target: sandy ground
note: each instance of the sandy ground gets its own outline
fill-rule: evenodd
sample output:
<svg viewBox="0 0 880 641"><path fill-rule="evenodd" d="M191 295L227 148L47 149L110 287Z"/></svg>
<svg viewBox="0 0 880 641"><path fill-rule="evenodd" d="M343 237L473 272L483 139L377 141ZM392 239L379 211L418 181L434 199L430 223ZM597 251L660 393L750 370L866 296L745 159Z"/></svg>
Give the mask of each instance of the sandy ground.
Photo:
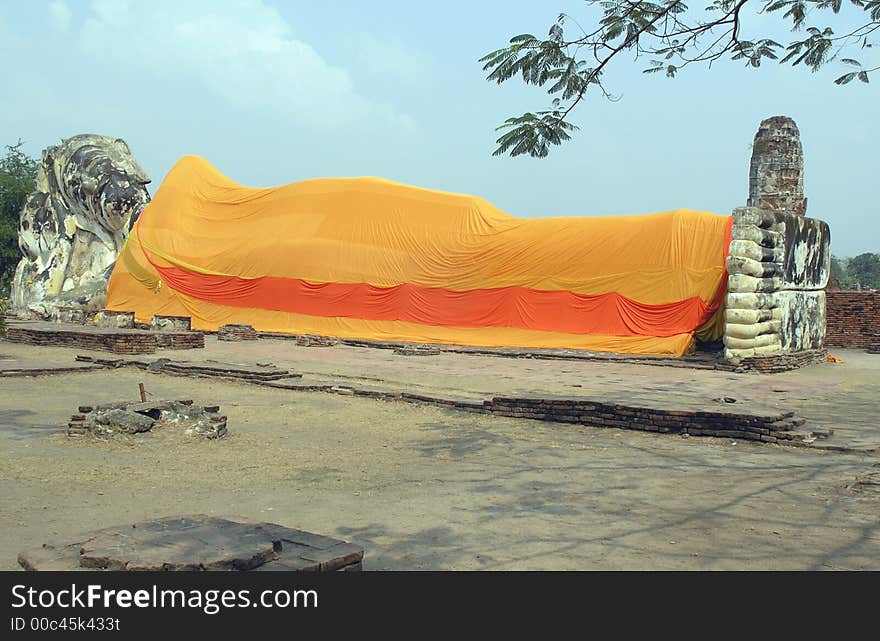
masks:
<svg viewBox="0 0 880 641"><path fill-rule="evenodd" d="M826 451L591 428L469 414L432 407L352 397L261 388L242 383L165 376L128 369L0 379L0 569L14 569L19 550L46 541L71 540L81 531L162 516L198 513L266 520L363 544L366 569L441 570L490 569L880 569L880 490L855 483L855 478L880 470L876 453ZM107 442L63 437L63 427L78 405L136 397L139 380L158 398L194 398L198 404L219 404L229 417L230 436L218 442L191 440L167 430L133 442ZM63 364L74 352L0 344L0 353L23 349ZM798 391L821 383L810 375L774 378L799 384ZM858 379L838 384L860 398L867 393ZM537 364L539 379L572 364ZM311 359L335 358L333 349L310 349ZM469 376L480 378L478 357L463 357L473 364Z"/></svg>

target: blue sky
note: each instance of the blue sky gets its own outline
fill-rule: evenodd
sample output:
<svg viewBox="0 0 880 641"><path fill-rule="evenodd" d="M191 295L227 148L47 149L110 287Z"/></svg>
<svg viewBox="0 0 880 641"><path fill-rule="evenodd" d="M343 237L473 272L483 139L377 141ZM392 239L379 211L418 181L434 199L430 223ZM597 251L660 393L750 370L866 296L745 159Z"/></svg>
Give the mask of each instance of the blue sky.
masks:
<svg viewBox="0 0 880 641"><path fill-rule="evenodd" d="M880 210L877 193L879 76L872 84L833 85L841 67L817 73L771 64L754 71L724 60L711 69L690 67L675 80L641 74L648 61L624 60L606 77L608 88L621 99L612 103L594 97L575 112L574 122L582 128L573 140L544 159L492 157L497 126L508 116L545 108L550 102L543 90L516 83L500 86L487 82L477 59L521 32L544 34L560 12L589 18L579 0L388 1L200 0L56 0L49 2L3 0L0 4L0 53L4 61L4 96L0 103L0 145L23 139L30 154L75 133L98 133L125 138L153 180L153 192L179 156L202 154L235 181L254 186L277 185L314 177L373 175L431 188L477 194L516 216L642 214L684 207L726 213L747 199L750 144L760 119L785 113L800 126L805 154L808 214L831 223L834 253L845 257L880 249ZM746 35L778 20L751 14L744 25ZM847 6L845 20L856 21L859 12ZM778 39L789 43L789 34L777 29Z"/></svg>

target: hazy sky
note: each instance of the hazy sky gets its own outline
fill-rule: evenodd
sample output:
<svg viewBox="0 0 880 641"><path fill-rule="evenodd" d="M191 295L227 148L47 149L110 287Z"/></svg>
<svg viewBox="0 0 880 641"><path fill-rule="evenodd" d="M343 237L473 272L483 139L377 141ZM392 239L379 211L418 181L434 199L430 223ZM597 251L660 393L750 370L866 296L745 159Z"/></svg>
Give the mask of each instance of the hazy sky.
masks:
<svg viewBox="0 0 880 641"><path fill-rule="evenodd" d="M545 159L492 157L497 126L508 116L548 107L549 99L541 89L487 83L477 59L518 33L544 34L561 11L585 17L584 3L577 0L450 0L440 3L388 0L229 0L56 0L51 2L0 0L0 39L4 92L0 105L0 146L23 139L30 154L77 133L97 133L125 138L157 187L174 162L186 153L202 155L235 181L254 186L277 185L314 177L374 175L431 188L479 195L516 216L640 214L685 207L725 214L747 200L750 145L760 119L781 114L793 116L801 131L805 155L808 214L831 223L834 253L845 257L880 249L878 164L880 76L871 84L833 85L841 67L818 73L771 64L753 72L726 60L709 69L691 67L675 80L641 74L648 61L626 61L607 76L607 87L621 98L615 104L595 98L576 111L577 137ZM744 26L746 37L778 19L751 15ZM854 21L860 12L844 6Z"/></svg>

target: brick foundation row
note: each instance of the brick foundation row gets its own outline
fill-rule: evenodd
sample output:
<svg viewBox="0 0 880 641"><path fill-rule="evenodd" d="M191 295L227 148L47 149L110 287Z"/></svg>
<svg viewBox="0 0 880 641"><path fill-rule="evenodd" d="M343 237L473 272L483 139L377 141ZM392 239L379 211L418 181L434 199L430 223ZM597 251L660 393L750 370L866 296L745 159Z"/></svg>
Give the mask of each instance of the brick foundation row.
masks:
<svg viewBox="0 0 880 641"><path fill-rule="evenodd" d="M827 361L827 350L819 349L800 352L757 357L749 357L742 360L738 367L762 373L778 373L793 370L813 364Z"/></svg>
<svg viewBox="0 0 880 641"><path fill-rule="evenodd" d="M199 332L177 332L151 333L137 330L125 331L90 327L79 330L37 328L22 326L13 326L8 328L5 338L13 342L42 346L56 346L90 350L107 351L120 354L144 354L153 353L160 347L175 349L185 349L204 348L204 336Z"/></svg>
<svg viewBox="0 0 880 641"><path fill-rule="evenodd" d="M613 427L663 433L680 433L742 439L774 443L780 440L802 441L805 435L792 430L804 424L805 420L794 418L793 411L769 415L741 414L705 411L669 410L603 403L573 399L529 399L497 397L483 404L488 412L496 415L571 423L595 427Z"/></svg>
<svg viewBox="0 0 880 641"><path fill-rule="evenodd" d="M302 391L319 391L389 400L398 400L490 415L574 424L592 427L604 427L661 433L707 436L792 445L805 445L817 437L827 438L833 431L818 428L800 429L805 423L804 419L795 417L792 411L767 414L754 414L713 411L675 410L604 403L585 399L553 399L496 397L483 402L454 399L404 392L352 388L347 386L274 383L264 383L269 386Z"/></svg>
<svg viewBox="0 0 880 641"><path fill-rule="evenodd" d="M57 346L91 350L106 351L123 354L142 354L155 352L157 348L156 336L148 333L130 333L91 331L59 330L31 329L22 327L9 327L6 334L5 338L13 342L42 346Z"/></svg>
<svg viewBox="0 0 880 641"><path fill-rule="evenodd" d="M220 363L212 365L201 365L185 362L176 362L165 359L160 359L153 361L96 358L88 355L76 355L76 361L90 363L107 367L135 366L141 369L175 375L222 378L242 380L250 382L265 382L286 379L301 378L301 375L273 367L234 366Z"/></svg>

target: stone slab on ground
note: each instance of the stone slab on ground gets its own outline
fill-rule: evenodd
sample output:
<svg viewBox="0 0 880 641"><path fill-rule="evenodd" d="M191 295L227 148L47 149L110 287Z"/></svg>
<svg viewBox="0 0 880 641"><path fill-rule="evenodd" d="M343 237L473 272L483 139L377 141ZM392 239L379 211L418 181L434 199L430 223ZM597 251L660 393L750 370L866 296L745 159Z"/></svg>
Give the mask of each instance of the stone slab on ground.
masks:
<svg viewBox="0 0 880 641"><path fill-rule="evenodd" d="M189 571L238 571L261 570L331 571L361 568L365 550L348 542L270 523L243 522L201 515L166 518L99 530L85 535L78 542L46 545L19 553L18 563L27 570Z"/></svg>

